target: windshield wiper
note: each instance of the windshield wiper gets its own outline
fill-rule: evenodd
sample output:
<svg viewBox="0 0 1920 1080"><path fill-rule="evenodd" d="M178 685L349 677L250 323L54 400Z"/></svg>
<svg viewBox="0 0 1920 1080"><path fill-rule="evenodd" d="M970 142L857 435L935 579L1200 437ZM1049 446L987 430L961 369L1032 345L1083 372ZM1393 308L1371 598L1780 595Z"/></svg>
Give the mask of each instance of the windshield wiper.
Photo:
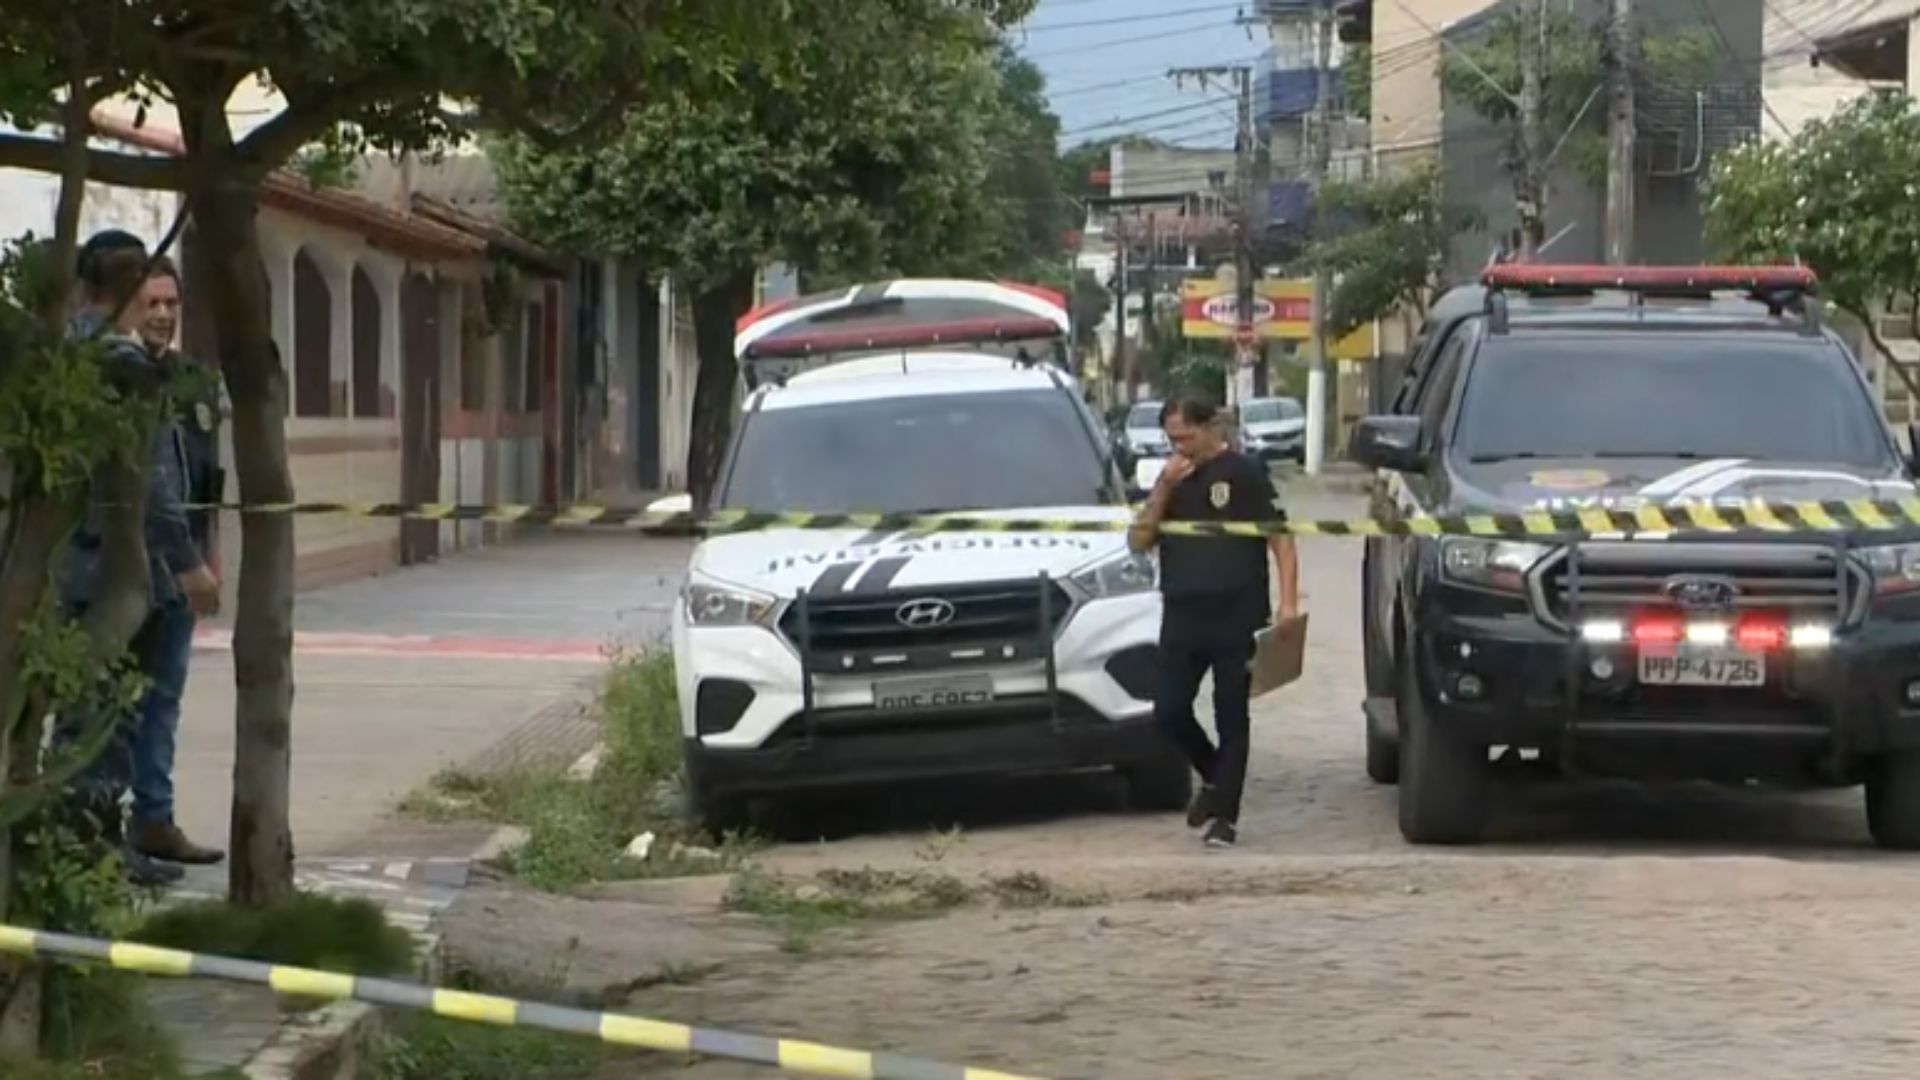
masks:
<svg viewBox="0 0 1920 1080"><path fill-rule="evenodd" d="M1682 450L1667 450L1655 451L1636 450L1632 451L1599 451L1588 456L1600 459L1642 458L1661 460L1705 460L1710 456L1700 451Z"/></svg>
<svg viewBox="0 0 1920 1080"><path fill-rule="evenodd" d="M1568 454L1531 451L1517 451L1471 455L1468 460L1472 464L1489 464L1517 460L1546 460L1565 459L1577 456Z"/></svg>

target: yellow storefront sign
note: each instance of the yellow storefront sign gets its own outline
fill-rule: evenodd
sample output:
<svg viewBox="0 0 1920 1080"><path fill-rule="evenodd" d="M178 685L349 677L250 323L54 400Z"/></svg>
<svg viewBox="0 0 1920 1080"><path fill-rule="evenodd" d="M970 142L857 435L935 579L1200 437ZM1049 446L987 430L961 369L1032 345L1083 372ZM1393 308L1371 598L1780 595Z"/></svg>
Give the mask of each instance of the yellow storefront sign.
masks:
<svg viewBox="0 0 1920 1080"><path fill-rule="evenodd" d="M1312 340L1312 283L1309 279L1263 280L1256 282L1254 309L1250 321L1257 340L1306 342ZM1181 290L1183 335L1191 339L1232 340L1240 322L1237 299L1232 282L1217 280L1185 281ZM1330 358L1342 360L1367 360L1377 355L1372 326L1365 325L1331 344Z"/></svg>

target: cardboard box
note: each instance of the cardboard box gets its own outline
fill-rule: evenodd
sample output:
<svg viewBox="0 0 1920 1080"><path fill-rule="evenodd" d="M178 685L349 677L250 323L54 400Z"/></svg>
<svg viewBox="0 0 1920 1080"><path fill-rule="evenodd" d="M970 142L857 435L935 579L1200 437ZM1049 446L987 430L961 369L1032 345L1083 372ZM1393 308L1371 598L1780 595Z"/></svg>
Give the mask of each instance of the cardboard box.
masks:
<svg viewBox="0 0 1920 1080"><path fill-rule="evenodd" d="M1256 651L1251 664L1251 696L1257 698L1296 681L1302 674L1309 616L1302 614L1293 618L1280 620L1273 626L1260 630L1255 637Z"/></svg>

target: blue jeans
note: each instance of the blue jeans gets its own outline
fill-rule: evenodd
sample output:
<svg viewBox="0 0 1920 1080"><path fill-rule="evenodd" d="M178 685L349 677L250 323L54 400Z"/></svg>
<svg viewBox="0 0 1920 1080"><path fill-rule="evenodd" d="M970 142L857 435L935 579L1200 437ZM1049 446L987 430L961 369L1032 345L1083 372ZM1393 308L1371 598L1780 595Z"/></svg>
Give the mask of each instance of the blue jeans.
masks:
<svg viewBox="0 0 1920 1080"><path fill-rule="evenodd" d="M196 616L182 599L155 608L132 640L131 651L149 686L133 713L119 724L103 753L76 779L75 786L97 805L117 805L121 795L131 787L133 802L131 821L136 831L143 826L171 821L174 813L173 770L182 699L188 674ZM80 737L86 727L86 717L61 715L54 734L54 747L64 749Z"/></svg>

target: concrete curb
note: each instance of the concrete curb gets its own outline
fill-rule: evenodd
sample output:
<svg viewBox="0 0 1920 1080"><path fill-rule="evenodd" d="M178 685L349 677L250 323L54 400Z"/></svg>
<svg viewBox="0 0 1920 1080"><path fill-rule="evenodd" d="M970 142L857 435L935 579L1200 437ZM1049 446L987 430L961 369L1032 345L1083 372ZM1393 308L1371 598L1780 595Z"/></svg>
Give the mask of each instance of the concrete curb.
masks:
<svg viewBox="0 0 1920 1080"><path fill-rule="evenodd" d="M357 1001L336 1002L309 1013L289 1017L266 1045L246 1062L241 1071L251 1080L353 1080L359 1075L361 1064L381 1022L381 1011L373 1006Z"/></svg>

